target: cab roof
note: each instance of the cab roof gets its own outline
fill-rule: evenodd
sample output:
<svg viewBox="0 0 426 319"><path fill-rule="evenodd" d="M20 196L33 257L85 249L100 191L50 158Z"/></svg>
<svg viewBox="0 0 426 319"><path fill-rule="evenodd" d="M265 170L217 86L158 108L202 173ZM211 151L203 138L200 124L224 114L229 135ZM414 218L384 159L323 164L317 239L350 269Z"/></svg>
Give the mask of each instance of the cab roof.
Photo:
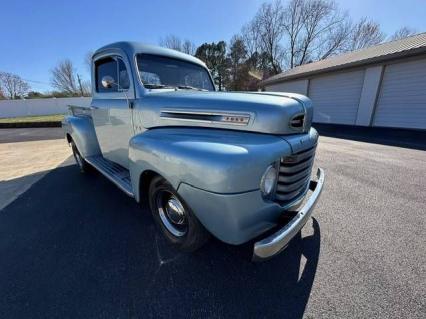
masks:
<svg viewBox="0 0 426 319"><path fill-rule="evenodd" d="M164 56L177 59L183 60L200 65L206 67L205 63L191 55L187 54L174 50L157 46L144 44L143 43L126 41L120 41L122 42L117 42L106 45L96 50L92 57L93 58L98 54L102 53L111 49L119 49L125 52L128 57L131 58L137 54L150 54Z"/></svg>

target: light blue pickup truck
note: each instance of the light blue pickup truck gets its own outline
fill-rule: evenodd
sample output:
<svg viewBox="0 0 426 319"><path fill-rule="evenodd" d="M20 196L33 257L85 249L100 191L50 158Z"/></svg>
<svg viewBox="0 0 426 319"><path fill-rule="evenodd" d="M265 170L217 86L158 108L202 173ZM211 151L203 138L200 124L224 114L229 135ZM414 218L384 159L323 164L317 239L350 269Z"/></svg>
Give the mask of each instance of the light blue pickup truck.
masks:
<svg viewBox="0 0 426 319"><path fill-rule="evenodd" d="M82 173L94 167L138 202L148 201L154 219L169 242L184 251L193 251L201 247L211 235L226 243L237 245L253 241L253 260L262 260L273 256L283 250L309 219L323 187L325 173L320 168L312 180L312 168L318 140L317 131L311 127L313 112L311 101L303 95L269 92L217 92L211 75L203 62L192 56L168 49L129 42L119 42L102 47L94 53L92 60L92 100L90 108L70 106L70 113L63 122L66 138L72 148L75 159Z"/></svg>

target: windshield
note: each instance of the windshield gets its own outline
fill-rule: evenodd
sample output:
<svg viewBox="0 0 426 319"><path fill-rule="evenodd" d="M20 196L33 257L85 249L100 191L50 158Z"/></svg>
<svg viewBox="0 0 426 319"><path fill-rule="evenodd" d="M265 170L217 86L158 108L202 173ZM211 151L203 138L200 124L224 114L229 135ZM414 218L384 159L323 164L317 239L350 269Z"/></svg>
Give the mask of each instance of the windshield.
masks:
<svg viewBox="0 0 426 319"><path fill-rule="evenodd" d="M143 85L148 88L169 88L189 89L214 91L214 87L208 72L205 68L196 64L177 59L154 55L146 54L139 54L137 57L137 62L138 68Z"/></svg>

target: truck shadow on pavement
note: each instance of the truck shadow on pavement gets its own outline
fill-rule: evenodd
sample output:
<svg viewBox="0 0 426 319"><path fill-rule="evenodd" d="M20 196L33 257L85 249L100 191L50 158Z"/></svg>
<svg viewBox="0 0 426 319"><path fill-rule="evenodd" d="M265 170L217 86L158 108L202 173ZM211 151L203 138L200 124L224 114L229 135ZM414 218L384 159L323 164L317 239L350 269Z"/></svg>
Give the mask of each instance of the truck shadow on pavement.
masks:
<svg viewBox="0 0 426 319"><path fill-rule="evenodd" d="M299 318L303 316L310 294L314 280L320 252L320 230L317 220L312 220L313 234L303 238L299 235L292 241L288 249L276 258L257 264L250 263L243 252L246 248L227 245L213 239L204 248L193 254L182 254L170 247L156 230L150 214L97 173L86 175L80 174L74 164L57 168L38 181L26 192L0 212L0 312L4 318L48 318L52 317L87 318L148 318L153 317L238 318L242 317Z"/></svg>

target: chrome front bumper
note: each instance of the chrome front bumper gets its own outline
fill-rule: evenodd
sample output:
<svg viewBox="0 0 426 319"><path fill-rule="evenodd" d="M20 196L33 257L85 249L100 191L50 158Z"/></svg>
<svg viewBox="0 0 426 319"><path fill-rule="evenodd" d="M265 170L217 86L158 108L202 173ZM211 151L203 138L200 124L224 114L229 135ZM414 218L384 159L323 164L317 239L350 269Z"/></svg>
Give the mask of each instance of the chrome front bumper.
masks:
<svg viewBox="0 0 426 319"><path fill-rule="evenodd" d="M325 177L323 169L319 168L317 172L317 181L311 181L309 188L313 192L303 207L299 210L294 218L282 228L273 234L259 241L254 244L253 261L259 261L270 258L285 249L290 241L303 227L311 216L316 203L320 196L323 186Z"/></svg>

